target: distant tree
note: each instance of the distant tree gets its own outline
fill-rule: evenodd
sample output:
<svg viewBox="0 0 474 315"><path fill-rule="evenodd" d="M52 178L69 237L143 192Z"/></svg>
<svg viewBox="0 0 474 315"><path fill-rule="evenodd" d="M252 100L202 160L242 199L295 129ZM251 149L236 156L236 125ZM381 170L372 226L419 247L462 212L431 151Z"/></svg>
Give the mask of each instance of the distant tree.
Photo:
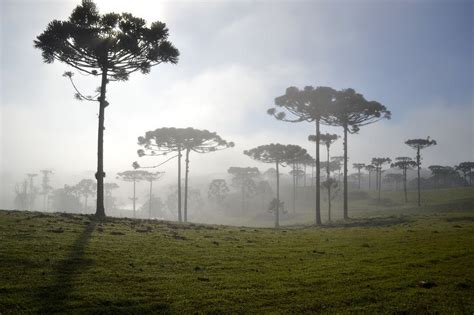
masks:
<svg viewBox="0 0 474 315"><path fill-rule="evenodd" d="M275 227L279 227L279 217L280 211L279 206L282 204L280 200L280 166L284 167L293 162L298 155L298 151L302 155L306 154L300 146L292 145L273 144L262 145L252 149L244 151L244 154L255 160L265 163L274 163L276 172L275 174L276 178L276 200L272 201L273 207L270 207L275 214Z"/></svg>
<svg viewBox="0 0 474 315"><path fill-rule="evenodd" d="M77 194L77 190L72 186L65 185L64 188L56 189L52 192L52 207L55 211L62 212L79 212L82 207L81 203Z"/></svg>
<svg viewBox="0 0 474 315"><path fill-rule="evenodd" d="M397 157L396 159L395 157L395 162L390 166L393 168L398 168L402 170L403 172L403 181L404 189L405 203L409 202L408 201L407 196L407 170L411 169L416 166L416 162L414 161L409 157Z"/></svg>
<svg viewBox="0 0 474 315"><path fill-rule="evenodd" d="M48 211L48 207L49 195L52 191L53 189L51 185L49 184L50 182L50 175L54 174L53 173L52 170L44 169L39 171L43 174L42 179L42 181L40 194L43 195L43 211Z"/></svg>
<svg viewBox="0 0 474 315"><path fill-rule="evenodd" d="M133 197L129 199L131 199L133 203L133 217L136 218L136 200L137 202L136 193L136 183L145 180L145 176L150 173L149 172L142 170L138 170L139 165L135 164L134 168L136 169L132 170L128 170L123 172L117 173L117 179L133 183Z"/></svg>
<svg viewBox="0 0 474 315"><path fill-rule="evenodd" d="M383 181L389 184L393 184L395 190L398 190L399 188L400 182L401 184L404 180L404 178L403 174L393 173L388 173L383 177Z"/></svg>
<svg viewBox="0 0 474 315"><path fill-rule="evenodd" d="M152 196L152 198L146 201L140 208L141 215L142 217L146 217L148 212L148 217L154 218L163 219L166 217L165 205L161 199L161 198L154 196Z"/></svg>
<svg viewBox="0 0 474 315"><path fill-rule="evenodd" d="M83 179L75 186L75 190L79 192L79 194L83 196L84 198L84 211L87 211L87 203L89 196L93 196L93 195L96 190L96 183L91 179Z"/></svg>
<svg viewBox="0 0 474 315"><path fill-rule="evenodd" d="M441 185L445 187L450 187L461 184L462 180L458 172L452 167L448 166L433 165L428 167L432 173L432 180L436 187L437 186Z"/></svg>
<svg viewBox="0 0 474 315"><path fill-rule="evenodd" d="M229 192L230 191L225 180L223 179L215 179L210 183L208 191L208 199L214 201L218 207L222 207L223 203Z"/></svg>
<svg viewBox="0 0 474 315"><path fill-rule="evenodd" d="M342 167L344 160L344 156L333 156L332 158L331 156L331 161L334 162L334 166L337 166L338 176L338 182L341 182L341 173Z"/></svg>
<svg viewBox="0 0 474 315"><path fill-rule="evenodd" d="M90 0L83 0L81 5L77 6L73 11L68 20L64 21L55 20L49 23L47 28L34 42L34 46L42 51L44 62L51 63L55 60L63 62L85 74L102 77L98 96L85 96L76 89L78 99L99 102L98 149L98 164L96 176L97 182L97 206L96 215L100 217L105 216L104 203L103 180L105 176L103 169L103 147L104 115L105 109L109 104L106 100L106 87L109 81L126 81L131 73L139 71L145 74L150 73L150 68L161 63L177 63L179 54L178 50L168 40L168 30L163 22L156 21L147 28L145 20L135 17L129 13L116 14L112 13L100 15L94 2ZM72 73L68 71L65 75L72 80Z"/></svg>
<svg viewBox="0 0 474 315"><path fill-rule="evenodd" d="M352 134L357 133L362 126L374 123L384 118L391 119L391 112L383 105L378 102L366 100L362 94L357 93L352 89L346 89L337 92L330 107L330 113L324 117L324 122L329 125L342 127L344 131L344 141L343 145L344 149L344 200L343 207L344 219L348 219L348 185L347 181L348 169L348 133Z"/></svg>
<svg viewBox="0 0 474 315"><path fill-rule="evenodd" d="M14 205L16 209L21 210L26 210L28 207L29 202L28 189L28 182L26 179L21 183L23 184L17 184L16 183L14 193L15 191Z"/></svg>
<svg viewBox="0 0 474 315"><path fill-rule="evenodd" d="M427 139L412 139L405 141L405 144L409 146L417 151L416 159L417 169L417 178L418 200L418 205L420 208L421 204L421 196L420 181L421 175L420 177L421 163L421 156L420 152L421 150L437 144L436 140L431 140L429 136Z"/></svg>
<svg viewBox="0 0 474 315"><path fill-rule="evenodd" d="M118 189L119 187L119 185L115 183L104 183L105 199L105 206L109 208L116 209L116 205L115 202L116 198L112 196L112 191Z"/></svg>
<svg viewBox="0 0 474 315"><path fill-rule="evenodd" d="M284 109L285 111L278 112L275 108L270 108L267 113L274 116L279 120L290 122L301 122L305 121L315 123L315 136L316 150L315 154L316 164L316 183L315 224L321 225L320 206L320 156L319 152L320 134L320 127L321 121L326 122L328 109L336 95L336 91L329 87L318 87L306 86L303 90L293 87L287 88L285 94L275 99L275 105ZM292 117L286 118L286 112L290 113Z"/></svg>
<svg viewBox="0 0 474 315"><path fill-rule="evenodd" d="M153 186L153 181L155 181L161 178L164 174L164 172L145 172L145 174L143 174L143 179L149 182L149 199L148 203L149 209L149 219L153 218L152 217L152 206L153 196L152 192Z"/></svg>
<svg viewBox="0 0 474 315"><path fill-rule="evenodd" d="M474 167L474 162L463 162L456 166L455 167L456 170L462 172L464 179L470 184L468 185L472 185L472 175ZM469 176L469 180L468 178Z"/></svg>
<svg viewBox="0 0 474 315"><path fill-rule="evenodd" d="M182 152L185 151L185 187L184 210L184 221L187 222L187 195L189 164L189 155L191 151L199 153L207 153L235 146L233 142L228 142L224 140L214 132L210 132L206 130L199 130L192 128L160 128L153 131L146 132L145 137L138 137L138 144L144 146L144 149L137 150L140 157L146 155L152 156L165 155L176 150L178 159L178 217L180 222L182 221L181 210L181 162Z"/></svg>
<svg viewBox="0 0 474 315"><path fill-rule="evenodd" d="M360 191L361 174L361 170L365 168L365 164L363 163L353 163L353 168L357 169L358 171L358 188Z"/></svg>
<svg viewBox="0 0 474 315"><path fill-rule="evenodd" d="M262 200L262 209L265 210L265 203L266 205L265 199L267 195L273 195L273 191L268 181L264 180L262 180L258 182L257 187L257 194L261 196Z"/></svg>
<svg viewBox="0 0 474 315"><path fill-rule="evenodd" d="M378 194L378 202L380 203L381 197L381 193L382 175L382 169L385 164L387 164L391 163L391 159L389 158L373 158L371 164L375 166L377 182Z"/></svg>
<svg viewBox="0 0 474 315"><path fill-rule="evenodd" d="M241 192L241 196L242 206L241 208L243 213L247 207L246 199L253 197L256 193L257 188L254 179L261 175L257 167L231 167L228 169L228 173L234 176L232 180L232 186L240 188Z"/></svg>
<svg viewBox="0 0 474 315"><path fill-rule="evenodd" d="M339 190L338 187L338 183L334 178L328 177L322 184L323 189L326 189L328 192L327 199L328 197L328 222L332 222L332 210L331 205Z"/></svg>
<svg viewBox="0 0 474 315"><path fill-rule="evenodd" d="M35 177L39 174L32 173L28 173L27 176L29 181L28 192L28 209L32 211L33 209L34 211L34 204L36 199L37 193L38 195L39 190L34 184L34 177Z"/></svg>
<svg viewBox="0 0 474 315"><path fill-rule="evenodd" d="M376 169L374 165L373 165L370 164L365 166L365 170L368 171L369 186L369 190L371 187L371 175L375 170L376 172Z"/></svg>

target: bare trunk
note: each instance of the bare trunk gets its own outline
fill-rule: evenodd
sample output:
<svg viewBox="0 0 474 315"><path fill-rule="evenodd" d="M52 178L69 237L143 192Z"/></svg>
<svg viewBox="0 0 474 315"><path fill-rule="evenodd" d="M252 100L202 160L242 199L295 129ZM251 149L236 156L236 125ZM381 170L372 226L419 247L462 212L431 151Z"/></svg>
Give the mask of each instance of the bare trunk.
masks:
<svg viewBox="0 0 474 315"><path fill-rule="evenodd" d="M134 176L133 183L133 217L136 218L136 179Z"/></svg>
<svg viewBox="0 0 474 315"><path fill-rule="evenodd" d="M276 165L276 189L277 187L276 197L277 201L275 219L275 228L278 228L279 226L279 207L280 203L279 194L279 187L280 189L279 182L279 163L277 160Z"/></svg>
<svg viewBox="0 0 474 315"><path fill-rule="evenodd" d="M404 187L405 203L409 202L408 201L407 196L407 169L405 169L407 168L403 169L403 173Z"/></svg>
<svg viewBox="0 0 474 315"><path fill-rule="evenodd" d="M178 146L178 218L179 222L182 222L181 202L181 160L182 155L181 152L181 148L182 147Z"/></svg>
<svg viewBox="0 0 474 315"><path fill-rule="evenodd" d="M330 161L329 163L330 155L330 147L331 146L327 145L327 156L326 175L327 179L328 199L328 221L331 222L331 192L330 173Z"/></svg>
<svg viewBox="0 0 474 315"><path fill-rule="evenodd" d="M347 147L348 149L348 142L347 144L348 138L348 126L344 124L344 206L343 204L344 219L348 219L349 218L348 213L348 180L347 176L348 170L348 152Z"/></svg>
<svg viewBox="0 0 474 315"><path fill-rule="evenodd" d="M320 203L320 123L318 118L316 121L316 198L315 221L316 225L321 225Z"/></svg>
<svg viewBox="0 0 474 315"><path fill-rule="evenodd" d="M100 92L99 105L99 111L98 134L98 151L97 172L95 175L97 182L97 192L96 217L105 217L104 198L104 178L105 176L103 164L103 147L104 125L106 101L105 96L106 98L107 72L106 68L102 70L102 75Z"/></svg>
<svg viewBox="0 0 474 315"><path fill-rule="evenodd" d="M421 162L420 151L420 147L418 147L417 150L417 157L416 155L417 161L417 173L418 179L417 179L418 197L418 205L420 208L421 204L421 199L420 182L420 176Z"/></svg>
<svg viewBox="0 0 474 315"><path fill-rule="evenodd" d="M296 167L294 163L293 166L293 213L296 213Z"/></svg>
<svg viewBox="0 0 474 315"><path fill-rule="evenodd" d="M185 165L185 183L184 202L184 222L187 222L187 218L188 200L188 185L189 165L189 156L190 150L188 149L186 150Z"/></svg>
<svg viewBox="0 0 474 315"><path fill-rule="evenodd" d="M152 211L152 185L153 181L151 180L150 181L149 199L149 219L151 219Z"/></svg>

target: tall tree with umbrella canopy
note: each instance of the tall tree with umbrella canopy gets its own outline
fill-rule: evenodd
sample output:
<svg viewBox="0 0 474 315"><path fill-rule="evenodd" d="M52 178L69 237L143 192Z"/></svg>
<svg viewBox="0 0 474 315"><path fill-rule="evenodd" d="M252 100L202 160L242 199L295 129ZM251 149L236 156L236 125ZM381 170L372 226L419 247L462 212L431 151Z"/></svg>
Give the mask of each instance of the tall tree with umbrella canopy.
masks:
<svg viewBox="0 0 474 315"><path fill-rule="evenodd" d="M133 183L133 197L129 199L131 199L133 203L133 217L136 218L136 183L141 181L145 179L144 176L150 172L135 169L133 170L128 170L123 172L117 173L117 179Z"/></svg>
<svg viewBox="0 0 474 315"><path fill-rule="evenodd" d="M360 186L361 181L361 170L365 168L365 164L363 163L353 163L353 168L357 169L358 171L358 175L357 173L358 179L358 188L360 191L361 185Z"/></svg>
<svg viewBox="0 0 474 315"><path fill-rule="evenodd" d="M331 170L330 163L330 146L340 137L335 134L324 133L326 134L321 134L319 140L319 144L322 144L326 146L327 153L326 170L326 186L328 193L328 221L331 221L331 188L336 183L332 183L330 175ZM315 135L309 135L308 138L309 141L316 142L318 137Z"/></svg>
<svg viewBox="0 0 474 315"><path fill-rule="evenodd" d="M42 51L43 60L47 63L52 63L56 60L65 63L84 74L100 77L101 82L98 95L92 96L85 96L73 85L77 92L76 97L81 100L95 101L99 103L98 136L98 157L96 178L97 182L97 201L96 216L105 217L104 198L103 141L105 108L110 104L106 99L106 86L111 81L126 81L131 73L139 71L147 75L152 67L162 63L177 63L179 52L168 39L168 30L165 24L158 21L154 22L148 27L145 20L135 17L129 13L116 14L112 13L100 15L94 2L90 0L83 0L81 5L77 6L72 12L68 20L63 21L55 20L49 23L45 31L36 38L33 45ZM66 72L65 76L72 80L72 72Z"/></svg>
<svg viewBox="0 0 474 315"><path fill-rule="evenodd" d="M324 119L327 114L328 108L335 98L336 91L329 87L318 87L306 86L302 91L296 87L288 87L284 95L280 96L275 99L275 105L286 110L278 112L275 108L271 108L266 112L281 121L294 122L300 122L307 121L315 124L316 138L316 183L315 224L321 225L320 204L320 156L319 152L320 124ZM291 117L287 118L286 112L290 113Z"/></svg>
<svg viewBox="0 0 474 315"><path fill-rule="evenodd" d="M138 137L138 144L145 147L137 151L139 156L149 155L154 156L161 155L165 155L176 150L178 159L178 217L180 222L182 221L181 204L181 161L183 150L185 154L185 182L184 215L184 222L187 222L187 199L188 185L189 163L189 155L191 151L202 153L206 153L213 152L235 146L233 142L228 142L224 140L214 132L204 130L200 130L192 128L168 128L166 127L146 132L145 137Z"/></svg>
<svg viewBox="0 0 474 315"><path fill-rule="evenodd" d="M344 171L344 201L343 205L344 219L348 219L348 182L347 178L348 172L348 133L354 134L358 132L362 126L374 123L382 119L391 119L391 112L385 106L378 102L366 100L363 95L358 93L353 89L348 88L337 92L329 111L328 115L324 116L324 123L329 125L342 127L344 132Z"/></svg>
<svg viewBox="0 0 474 315"><path fill-rule="evenodd" d="M431 146L437 145L437 142L435 140L431 140L429 136L428 135L427 139L412 139L405 141L405 144L416 150L416 155L417 175L417 179L418 201L418 205L420 208L421 204L421 182L420 184L421 178L420 174L421 168L421 150L422 150Z"/></svg>
<svg viewBox="0 0 474 315"><path fill-rule="evenodd" d="M405 203L409 202L408 201L407 194L407 170L411 169L416 166L416 163L412 158L408 157L395 157L395 162L391 164L391 167L401 169L403 173L403 177L404 193Z"/></svg>
<svg viewBox="0 0 474 315"><path fill-rule="evenodd" d="M244 151L244 154L255 160L265 163L273 163L275 166L276 174L276 200L274 204L275 212L275 228L279 227L279 209L281 204L280 199L280 166L284 167L293 162L298 155L302 155L307 154L306 150L296 145L284 145L277 143L276 144L272 143L267 145L262 145L252 149Z"/></svg>

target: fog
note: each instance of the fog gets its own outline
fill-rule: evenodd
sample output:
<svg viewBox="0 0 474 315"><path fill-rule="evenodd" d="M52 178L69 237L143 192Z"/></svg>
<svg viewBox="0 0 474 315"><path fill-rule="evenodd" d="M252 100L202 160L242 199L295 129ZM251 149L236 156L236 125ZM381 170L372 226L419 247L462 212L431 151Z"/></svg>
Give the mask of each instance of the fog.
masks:
<svg viewBox="0 0 474 315"><path fill-rule="evenodd" d="M104 161L107 183L117 183L120 187L112 192L117 207L105 211L111 215L132 217L132 183L116 180L116 173L131 169L134 160L146 167L164 162L165 157L137 157L137 138L147 131L163 127L190 127L217 132L224 140L235 142L235 147L207 154L191 153L189 186L200 192L203 204L197 208L190 199L190 221L233 224L251 224L244 217L263 216L261 222L273 223L272 215L266 209L273 194L250 198L248 208L242 212L238 187L232 187L232 176L227 173L229 167L258 167L262 173L274 165L252 161L243 151L268 143L299 144L314 157L314 144L306 140L314 132L314 124L281 122L266 114L267 109L274 106L275 97L282 95L288 86L331 86L337 89L353 88L370 100L376 100L392 111L392 119L361 128L360 132L349 136L349 163L369 163L373 157L415 156L415 152L403 143L408 139L432 137L439 144L423 152L423 167L438 165L454 166L461 162L474 160L473 93L472 15L462 13L472 10L472 3L456 2L451 7L445 2L418 2L410 4L403 2L274 2L160 2L151 8L145 1L96 1L100 11L130 12L151 21L160 20L168 24L171 42L182 52L178 64L153 67L149 75L133 74L127 82L113 82L108 85L107 98L110 104L105 115ZM33 41L52 19L65 19L76 5L76 1L1 1L1 50L0 209L14 209L15 187L22 184L28 173L39 173L43 169L52 169L51 186L55 189L76 185L81 179L94 179L97 160L97 122L98 104L75 100L73 88L62 73L71 69L62 63L43 64L39 50L33 49ZM154 185L153 194L165 203L177 183L177 162L172 160L153 171L166 172ZM225 179L230 190L225 206L219 209L208 198L209 183L215 179ZM299 211L312 212L311 170L309 170L306 189L300 180L299 192L307 196L298 202ZM288 211L292 198L292 182L288 168L282 170L282 198ZM80 89L89 95L101 83L95 78L76 74L75 81ZM137 186L137 210L148 200L148 182L139 182ZM166 209L152 217L176 220L176 211ZM331 156L343 155L342 139L331 147ZM342 134L342 128L323 126L320 131ZM89 200L90 209L63 209L94 213L94 197ZM37 196L33 210L42 210L41 196ZM42 176L36 176L35 185L40 186ZM325 148L321 146L321 159L325 161ZM349 166L349 174L356 172Z"/></svg>

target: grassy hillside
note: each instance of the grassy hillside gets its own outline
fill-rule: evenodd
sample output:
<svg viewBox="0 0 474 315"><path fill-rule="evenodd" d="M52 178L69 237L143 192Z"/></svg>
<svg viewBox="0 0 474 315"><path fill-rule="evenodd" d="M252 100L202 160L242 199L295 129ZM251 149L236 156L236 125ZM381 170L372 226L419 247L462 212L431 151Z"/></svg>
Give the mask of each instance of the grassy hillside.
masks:
<svg viewBox="0 0 474 315"><path fill-rule="evenodd" d="M155 222L125 219L111 219L98 224L89 216L6 211L0 211L0 313L54 312L89 313L192 313L196 311L207 313L249 313L358 312L383 313L404 312L419 313L432 312L473 314L474 310L474 189L454 189L429 192L425 195L428 205L419 210L409 206L394 206L383 210L366 206L365 219L361 201L353 204L355 220L319 228L296 226L278 230L269 229ZM395 195L390 198L396 200L401 196Z"/></svg>

